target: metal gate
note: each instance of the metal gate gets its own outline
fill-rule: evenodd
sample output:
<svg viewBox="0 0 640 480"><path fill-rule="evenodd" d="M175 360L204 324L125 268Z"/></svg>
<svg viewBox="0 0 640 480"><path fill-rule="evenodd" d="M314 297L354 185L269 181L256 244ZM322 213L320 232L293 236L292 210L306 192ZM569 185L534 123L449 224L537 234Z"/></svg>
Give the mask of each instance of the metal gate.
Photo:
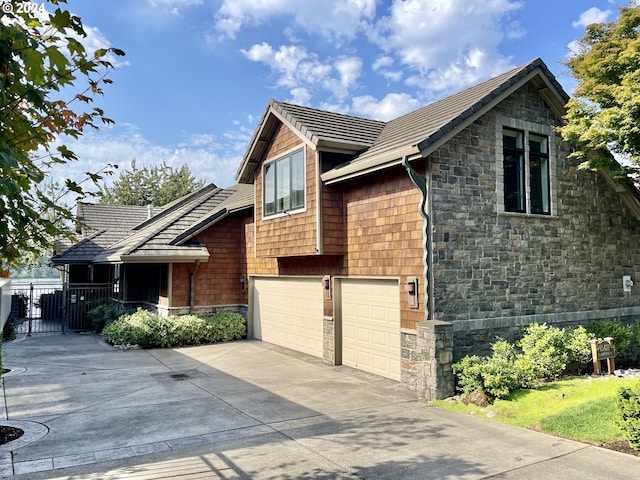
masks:
<svg viewBox="0 0 640 480"><path fill-rule="evenodd" d="M22 334L63 332L67 330L83 331L92 329L91 320L87 317L87 312L95 307L110 302L114 286L101 284L75 284L67 286L59 282L34 282L24 283L12 282L11 313L10 317L14 320L16 333Z"/></svg>

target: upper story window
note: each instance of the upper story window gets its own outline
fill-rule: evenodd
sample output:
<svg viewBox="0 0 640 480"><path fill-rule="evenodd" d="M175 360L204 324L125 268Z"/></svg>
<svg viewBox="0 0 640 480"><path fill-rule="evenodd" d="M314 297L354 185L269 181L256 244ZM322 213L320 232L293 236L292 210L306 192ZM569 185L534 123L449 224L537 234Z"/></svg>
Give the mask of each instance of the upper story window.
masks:
<svg viewBox="0 0 640 480"><path fill-rule="evenodd" d="M502 127L502 163L503 175L502 179L503 201L503 211L549 215L551 214L551 189L549 136L513 128Z"/></svg>
<svg viewBox="0 0 640 480"><path fill-rule="evenodd" d="M305 182L304 151L300 149L277 159L264 165L263 208L264 216L273 215L286 212L297 209L304 208L305 196Z"/></svg>

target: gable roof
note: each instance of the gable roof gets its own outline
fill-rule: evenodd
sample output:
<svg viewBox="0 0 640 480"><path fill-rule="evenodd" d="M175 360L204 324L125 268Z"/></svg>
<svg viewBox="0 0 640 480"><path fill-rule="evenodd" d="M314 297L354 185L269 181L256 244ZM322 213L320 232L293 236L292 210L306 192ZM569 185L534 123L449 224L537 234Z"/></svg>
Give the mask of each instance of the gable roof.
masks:
<svg viewBox="0 0 640 480"><path fill-rule="evenodd" d="M134 225L128 224L129 229L126 234L115 238L104 229L96 232L52 259L54 264L122 263L167 262L188 262L198 260L207 261L209 257L208 250L203 245L189 242L191 238L201 231L235 212L253 208L254 197L252 185L236 185L227 189L222 189L211 184L197 191L187 195L164 206L158 214ZM111 225L119 222L117 206L113 206ZM147 207L140 207L144 209L146 218Z"/></svg>
<svg viewBox="0 0 640 480"><path fill-rule="evenodd" d="M424 157L448 139L467 126L525 84L532 82L540 94L556 114L561 118L564 114L564 106L570 98L540 58L528 63L395 119L387 123L371 147L347 163L339 166L323 174L321 178L328 184L333 183L401 163L403 157Z"/></svg>
<svg viewBox="0 0 640 480"><path fill-rule="evenodd" d="M221 189L212 184L166 206L160 214L137 226L131 235L112 245L92 259L94 263L134 263L157 262L189 262L197 260L207 261L209 257L208 249L202 244L188 242L191 238L201 231L233 213L252 208L254 200L252 185L236 185L227 189Z"/></svg>
<svg viewBox="0 0 640 480"><path fill-rule="evenodd" d="M63 253L53 256L54 264L59 265L58 261L64 256L64 263L73 264L89 264L93 258L109 246L129 235L136 226L147 220L150 213L148 206L103 204L95 204L79 202L77 206L76 220L76 232L82 234L81 241L74 243L62 240L56 242L57 249ZM162 207L152 207L156 213L162 210Z"/></svg>
<svg viewBox="0 0 640 480"><path fill-rule="evenodd" d="M324 173L321 177L325 183L330 184L401 163L403 157L420 157L425 156L523 85L530 82L537 88L538 92L560 118L565 114L564 106L570 98L541 59L537 59L388 122L377 121L270 100L256 129L236 174L237 182L252 183L257 166L261 162L276 129L282 123L298 134L314 149L352 154L355 158Z"/></svg>
<svg viewBox="0 0 640 480"><path fill-rule="evenodd" d="M79 234L84 231L93 232L103 230L125 231L127 232L133 229L137 225L147 220L149 213L149 206L104 204L95 204L80 202L77 206L77 215L76 230ZM152 207L152 213L159 213L163 207ZM118 221L114 222L117 217Z"/></svg>
<svg viewBox="0 0 640 480"><path fill-rule="evenodd" d="M266 150L277 127L282 123L301 135L312 148L331 151L355 154L371 147L382 130L385 124L381 121L362 118L281 102L271 99L268 103L241 162L236 174L236 180L241 183L253 183L253 175Z"/></svg>
<svg viewBox="0 0 640 480"><path fill-rule="evenodd" d="M107 247L130 234L137 226L147 221L149 217L160 213L164 207L157 207L134 205L117 205L86 203L78 203L77 213L76 232L82 233L83 239L93 237L102 247ZM96 232L101 232L97 238Z"/></svg>

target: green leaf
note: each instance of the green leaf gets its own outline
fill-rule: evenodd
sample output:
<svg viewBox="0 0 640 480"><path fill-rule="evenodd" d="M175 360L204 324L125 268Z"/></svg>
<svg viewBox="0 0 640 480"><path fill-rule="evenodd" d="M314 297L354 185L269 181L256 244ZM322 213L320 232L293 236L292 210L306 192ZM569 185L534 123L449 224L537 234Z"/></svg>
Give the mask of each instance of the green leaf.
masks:
<svg viewBox="0 0 640 480"><path fill-rule="evenodd" d="M71 160L77 160L78 158L76 154L72 151L65 146L67 145L62 145L57 147L57 150L64 159Z"/></svg>

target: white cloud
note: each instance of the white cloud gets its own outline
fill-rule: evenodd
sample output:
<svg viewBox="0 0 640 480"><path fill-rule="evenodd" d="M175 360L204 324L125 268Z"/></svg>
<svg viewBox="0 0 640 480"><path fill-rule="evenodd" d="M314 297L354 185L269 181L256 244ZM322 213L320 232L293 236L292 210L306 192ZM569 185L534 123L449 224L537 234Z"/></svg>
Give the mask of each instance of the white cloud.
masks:
<svg viewBox="0 0 640 480"><path fill-rule="evenodd" d="M349 94L351 89L356 86L362 70L362 59L355 57L342 57L335 62L333 66L337 73L337 77L328 77L324 79L323 84L324 88L330 92L339 99L345 99Z"/></svg>
<svg viewBox="0 0 640 480"><path fill-rule="evenodd" d="M379 57L373 62L372 66L372 70L381 75L388 80L393 82L397 82L401 80L403 76L402 71L398 70L394 70L389 67L394 66L394 59L390 56L384 55Z"/></svg>
<svg viewBox="0 0 640 480"><path fill-rule="evenodd" d="M273 61L274 57L274 51L272 46L264 42L261 44L256 44L252 46L249 50L242 50L242 53L249 59L256 62L259 62L268 64Z"/></svg>
<svg viewBox="0 0 640 480"><path fill-rule="evenodd" d="M286 102L301 105L308 105L312 97L312 96L306 88L302 87L297 87L299 88L294 88L290 90L291 97Z"/></svg>
<svg viewBox="0 0 640 480"><path fill-rule="evenodd" d="M148 0L148 3L153 7L165 7L173 9L175 8L195 6L202 5L203 0Z"/></svg>
<svg viewBox="0 0 640 480"><path fill-rule="evenodd" d="M296 26L307 31L322 35L349 38L353 38L361 27L363 20L371 20L375 14L376 0L323 0L321 8L317 2L294 0L224 0L216 15L216 29L227 37L234 38L243 27L259 25L273 17L289 17Z"/></svg>
<svg viewBox="0 0 640 480"><path fill-rule="evenodd" d="M522 3L515 0L394 0L387 16L380 19L369 32L371 40L378 44L389 56L397 56L402 64L415 73L408 82L413 85L419 85L427 91L428 97L438 90L455 90L469 83L487 77L496 70L495 65L510 65L510 59L502 55L498 48L503 39L516 37L524 34L521 26L510 19L511 13L522 7ZM429 80L439 80L433 84ZM455 77L454 72L461 76Z"/></svg>
<svg viewBox="0 0 640 480"><path fill-rule="evenodd" d="M588 25L595 23L602 23L607 22L609 17L613 12L610 10L601 10L596 7L592 7L581 14L578 20L574 21L572 24L573 28L585 27Z"/></svg>
<svg viewBox="0 0 640 480"><path fill-rule="evenodd" d="M184 8L199 6L203 5L203 0L148 0L149 6L154 10L152 15L158 17L168 16L177 17L181 17Z"/></svg>
<svg viewBox="0 0 640 480"><path fill-rule="evenodd" d="M177 169L186 163L197 180L204 180L206 184L212 182L221 187L227 187L235 183L234 179L236 171L250 138L252 131L248 127L238 126L221 138L216 138L212 135L199 133L193 134L185 133L183 140L176 144L158 144L144 137L133 125L123 125L116 127L104 128L99 132L89 132L77 140L67 139L64 143L78 156L79 160L55 167L53 173L55 179L71 178L76 181L81 181L86 177L85 172L98 172L108 164L117 164L121 169L129 167L132 159L136 159L138 167L144 165L149 167L159 165L163 162ZM104 179L109 185L118 175L117 169L115 175Z"/></svg>
<svg viewBox="0 0 640 480"><path fill-rule="evenodd" d="M489 77L494 76L509 70L512 66L509 58L499 57L491 61L487 61L488 53L479 49L473 49L463 54L443 68L432 69L425 75L415 75L408 78L407 84L421 89L426 92L456 91Z"/></svg>
<svg viewBox="0 0 640 480"><path fill-rule="evenodd" d="M282 45L276 50L270 45L264 42L242 51L247 59L268 66L277 77L276 86L287 88L294 99L310 101L313 91L325 91L340 99L346 98L357 84L362 68L362 60L357 57L341 57L335 60L329 59L322 62L316 54L299 45Z"/></svg>
<svg viewBox="0 0 640 480"><path fill-rule="evenodd" d="M415 99L410 95L402 93L392 93L386 95L382 100L378 100L371 96L362 96L354 97L352 103L352 109L355 114L366 117L386 121L391 120L411 111L415 110L421 106L419 101Z"/></svg>

